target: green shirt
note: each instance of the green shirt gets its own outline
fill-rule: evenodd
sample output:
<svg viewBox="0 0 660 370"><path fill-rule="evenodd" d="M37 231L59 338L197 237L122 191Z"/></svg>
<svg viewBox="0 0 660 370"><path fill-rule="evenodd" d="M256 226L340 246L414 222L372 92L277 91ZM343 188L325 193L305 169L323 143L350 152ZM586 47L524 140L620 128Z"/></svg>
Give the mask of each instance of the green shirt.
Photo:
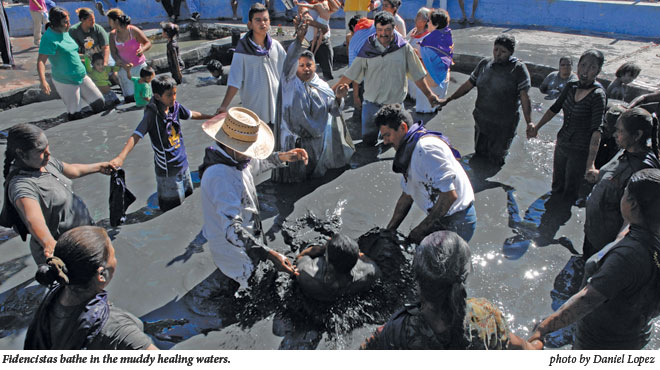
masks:
<svg viewBox="0 0 660 370"><path fill-rule="evenodd" d="M41 40L39 48L39 54L47 55L51 64L53 80L65 84L78 85L82 84L86 71L78 53L78 46L68 33L62 33L56 32L49 28L44 34Z"/></svg>
<svg viewBox="0 0 660 370"><path fill-rule="evenodd" d="M93 68L90 57L87 55L85 55L85 66L87 74L98 87L111 86L112 84L109 79L110 73L119 71L120 67L116 66L112 67L108 66L104 66L103 70L104 71L100 72Z"/></svg>
<svg viewBox="0 0 660 370"><path fill-rule="evenodd" d="M152 95L152 91L151 87L149 83L139 83L140 77L131 77L134 85L134 94L136 106L142 107L147 105L151 99Z"/></svg>
<svg viewBox="0 0 660 370"><path fill-rule="evenodd" d="M79 53L91 56L95 53L103 52L103 48L109 44L108 34L101 25L95 24L88 32L84 32L82 28L80 27L81 23L76 24L71 26L68 32L77 44Z"/></svg>

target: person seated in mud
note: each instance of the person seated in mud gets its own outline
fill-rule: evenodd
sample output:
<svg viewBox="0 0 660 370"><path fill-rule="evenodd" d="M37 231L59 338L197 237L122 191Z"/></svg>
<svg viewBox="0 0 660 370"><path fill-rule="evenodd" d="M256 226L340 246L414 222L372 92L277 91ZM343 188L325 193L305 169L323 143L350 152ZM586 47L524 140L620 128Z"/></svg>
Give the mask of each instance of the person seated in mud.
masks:
<svg viewBox="0 0 660 370"><path fill-rule="evenodd" d="M633 62L626 62L619 67L615 74L616 78L607 88L606 93L608 99L613 99L625 101L628 96L628 92L629 90L628 85L634 81L638 77L641 72L641 67Z"/></svg>
<svg viewBox="0 0 660 370"><path fill-rule="evenodd" d="M374 121L379 127L384 144L391 144L396 151L392 170L403 175L401 186L403 190L387 228L391 230L396 230L408 214L413 203L417 204L427 215L421 223L410 232L409 239L418 244L426 235L439 230L453 230L468 242L474 233L476 222L476 212L474 206L474 192L467 174L456 158L461 156L448 143L448 139L438 132L428 131L419 122L414 124L410 115L401 104L384 105L375 115Z"/></svg>
<svg viewBox="0 0 660 370"><path fill-rule="evenodd" d="M299 274L296 279L301 289L305 295L320 301L332 301L342 295L349 295L366 290L374 284L377 279L382 275L375 262L359 251L358 245L354 240L343 234L336 234L323 246L311 246L302 251L296 258L296 264Z"/></svg>
<svg viewBox="0 0 660 370"><path fill-rule="evenodd" d="M572 59L568 56L562 56L559 61L559 70L549 73L539 87L540 92L547 95L545 100L553 100L557 98L567 83L573 81L577 81L577 76L572 71Z"/></svg>
<svg viewBox="0 0 660 370"><path fill-rule="evenodd" d="M536 340L527 342L510 332L503 314L495 305L483 298L467 298L466 280L472 269L470 247L460 236L450 231L440 231L427 236L416 249L413 264L413 271L419 294L419 301L406 306L394 314L386 324L378 328L375 333L362 344L361 349L374 350L469 350L543 349L542 341Z"/></svg>
<svg viewBox="0 0 660 370"><path fill-rule="evenodd" d="M161 75L151 81L151 86L153 97L146 106L143 118L132 135L130 136L120 154L109 162L115 167L121 167L127 156L141 139L148 133L150 137L154 154L154 165L156 173L158 203L161 211L166 211L180 205L186 197L192 194L193 188L187 157L182 134L180 119L193 119L200 120L212 118L212 116L189 110L176 101L177 86L176 81L167 75Z"/></svg>
<svg viewBox="0 0 660 370"><path fill-rule="evenodd" d="M224 275L238 283L239 292L249 288L251 276L260 261L271 261L278 270L293 275L297 274L295 267L286 256L266 246L260 218L259 203L254 180L254 176L276 167L286 166L288 162L303 161L308 164L308 154L304 149L298 148L283 152L274 152L274 139L272 131L260 118L257 114L246 108L232 107L228 111L205 122L202 126L203 131L216 141L215 145L206 148L203 162L200 168L202 208L204 218L203 235L207 240L212 257L217 267Z"/></svg>
<svg viewBox="0 0 660 370"><path fill-rule="evenodd" d="M223 77L223 66L221 62L217 60L213 59L213 60L209 61L206 66L209 72L215 80L216 84L220 85Z"/></svg>

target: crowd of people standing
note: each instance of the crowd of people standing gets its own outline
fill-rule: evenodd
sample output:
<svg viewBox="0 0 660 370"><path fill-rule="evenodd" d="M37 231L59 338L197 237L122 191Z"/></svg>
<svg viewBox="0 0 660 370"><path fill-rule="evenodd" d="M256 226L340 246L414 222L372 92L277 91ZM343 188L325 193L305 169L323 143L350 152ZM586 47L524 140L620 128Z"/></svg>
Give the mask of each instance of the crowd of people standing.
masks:
<svg viewBox="0 0 660 370"><path fill-rule="evenodd" d="M577 77L571 74L572 59L561 58L559 71L541 85L556 101L537 123L533 123L529 91L532 82L525 63L515 57L516 39L503 33L494 40L492 57L481 59L466 82L445 98L454 58L449 15L444 9L421 8L417 14L414 29L407 33L397 12L402 5L400 0L383 0L383 9L368 20L365 14L347 14L349 60L349 67L332 87L316 74L317 58L325 58L323 8L314 16L303 6L296 19L296 38L287 49L270 36L270 13L264 5L254 3L248 12L248 31L235 48L224 98L214 115L189 110L176 100L182 65L178 57L169 58L172 75L155 76L143 56L152 43L119 8L106 12L112 31L108 34L97 25L89 9L78 10L79 24L70 27L69 14L62 7L50 9L48 27L40 41L37 67L43 91L49 93L51 88L45 77L45 61L51 61L53 84L73 119L81 115L83 100L97 113L107 104L98 81L91 78L90 68L110 79L116 71L125 101L144 99L144 116L120 153L108 162L72 165L51 157L46 133L32 124L20 124L9 129L4 170L5 195L0 222L14 227L24 239L30 234L30 250L39 268L37 279L51 288L29 328L25 349L155 349L133 316L110 305L105 290L118 264L106 232L96 227L83 201L73 193L71 179L95 173L109 174L121 167L134 146L148 134L153 149L159 207L164 212L178 207L193 190L180 119L206 120L201 128L215 143L206 149L200 173L205 236L216 267L240 289L247 289L258 261L271 261L276 269L301 279L301 288L312 297L330 297L367 290L382 273L345 235L335 235L326 245L309 247L294 261L265 245L254 175L271 169L273 182L301 182L324 175L328 169L345 168L356 148L341 115L352 86L355 106L361 108L362 146L391 145L395 152L392 170L401 174L401 192L386 228L396 232L414 204L426 214L406 237L417 246L412 267L419 290L419 302L400 311L363 344L364 349L541 349L545 335L577 321L574 349L642 349L649 341L650 321L660 313L660 214L657 195L660 189L657 117L637 105L660 101L660 93L644 95L632 101L616 121L612 137L620 150L597 168L596 164L607 107L607 92L597 80L605 59L599 50L586 50L577 61ZM528 341L514 335L507 326L501 311L485 299L467 298L466 281L472 262L468 244L478 224L473 186L448 138L415 122L403 104L408 95L415 100L418 113L432 113L476 88L474 155L496 168L503 167L522 112L529 140L561 110L564 122L558 133L553 162L552 192L574 203L583 180L595 184L587 201L583 254L588 278L575 296L539 324ZM622 85L640 70L628 66L621 71ZM319 60L326 81L332 79L332 67ZM177 30L169 24L163 31L173 40ZM240 94L242 107L229 107L236 94ZM118 70L104 68L111 57ZM309 27L317 27L317 35L309 38ZM73 322L88 332L72 330ZM147 86L149 95L138 92Z"/></svg>

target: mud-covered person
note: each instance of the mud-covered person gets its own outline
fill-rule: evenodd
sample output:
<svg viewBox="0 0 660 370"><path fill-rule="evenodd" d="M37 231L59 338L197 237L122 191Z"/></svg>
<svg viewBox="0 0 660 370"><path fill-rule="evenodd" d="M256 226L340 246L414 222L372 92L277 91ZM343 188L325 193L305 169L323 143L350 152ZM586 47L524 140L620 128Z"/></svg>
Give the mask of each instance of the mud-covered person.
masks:
<svg viewBox="0 0 660 370"><path fill-rule="evenodd" d="M546 98L547 100L556 99L559 95L567 83L573 81L577 81L577 76L572 71L572 67L573 63L571 58L568 56L562 56L559 61L559 71L554 71L547 75L539 87L540 93L547 94Z"/></svg>
<svg viewBox="0 0 660 370"><path fill-rule="evenodd" d="M93 220L84 202L74 193L71 180L94 173L110 174L114 168L109 162L103 162L88 164L70 164L59 160L52 156L47 138L43 130L32 124L23 123L14 126L8 130L4 167L4 200L1 218L3 226L14 228L25 241L28 232L31 236L29 244L31 253L37 264L45 263L48 257L52 257L58 237L65 232L75 227L93 224Z"/></svg>
<svg viewBox="0 0 660 370"><path fill-rule="evenodd" d="M368 38L358 53L352 64L341 78L332 88L335 89L342 84L359 83L364 81L364 100L362 104L361 120L362 126L362 143L366 146L373 146L377 143L378 129L373 123L373 116L383 105L398 103L402 104L407 92L407 77L409 75L433 107L441 102L437 95L432 92L425 79L427 73L412 46L406 42L404 37L394 30L394 17L389 13L382 11L376 14L375 21L376 33Z"/></svg>
<svg viewBox="0 0 660 370"><path fill-rule="evenodd" d="M166 211L182 204L185 198L193 193L193 187L182 132L181 119L191 119L200 120L212 118L212 116L189 110L176 101L177 87L176 81L172 77L165 75L161 75L151 81L151 88L153 97L146 106L143 118L132 135L128 139L122 151L110 162L116 167L121 167L127 156L135 146L148 133L154 152L154 164L156 176L158 204L161 211Z"/></svg>
<svg viewBox="0 0 660 370"><path fill-rule="evenodd" d="M475 122L475 156L483 158L497 166L503 165L516 132L519 121L519 108L522 107L524 118L528 125L532 122L531 113L531 104L528 92L531 85L529 72L523 62L513 56L516 44L515 37L503 33L494 40L493 57L483 58L475 68L467 81L462 85L447 99L441 100L444 105L463 96L475 87L477 88L477 97L473 114Z"/></svg>
<svg viewBox="0 0 660 370"><path fill-rule="evenodd" d="M585 286L554 313L540 323L529 340L542 339L546 335L576 322L576 331L574 336L573 349L584 350L636 350L644 348L649 342L653 329L652 320L660 314L660 196L660 169L644 169L632 175L620 201L620 207L623 218L630 226L629 231L623 239L611 243L587 260L585 267Z"/></svg>
<svg viewBox="0 0 660 370"><path fill-rule="evenodd" d="M297 273L295 268L289 259L282 254L266 246L262 229L258 198L253 176L273 168L286 166L287 162L304 161L306 165L309 157L304 149L298 148L285 152L274 152L274 136L269 127L253 112L244 108L233 107L225 114L219 115L204 123L202 127L205 133L215 140L215 145L206 148L203 162L199 169L201 179L202 205L204 220L203 233L206 238L215 264L223 274L237 283L239 289L243 290L249 288L249 281L259 261L270 260L278 270L293 275Z"/></svg>
<svg viewBox="0 0 660 370"><path fill-rule="evenodd" d="M471 254L468 244L455 233L448 231L440 231L427 236L416 249L413 264L413 270L419 293L419 302L408 305L393 315L391 319L363 343L361 349L378 350L465 350L542 349L541 341L527 342L509 331L503 314L494 304L483 298L467 298L466 280L472 269L471 262Z"/></svg>
<svg viewBox="0 0 660 370"><path fill-rule="evenodd" d="M117 265L114 249L106 232L103 228L91 226L81 226L65 232L57 242L54 256L49 257L46 264L41 265L36 275L37 281L51 287L36 312L26 334L24 349L31 350L123 350L157 349L143 330L143 323L133 315L113 305L109 300L105 288L113 278Z"/></svg>
<svg viewBox="0 0 660 370"><path fill-rule="evenodd" d="M296 265L299 273L296 280L305 295L320 301L332 301L343 295L350 295L369 289L382 274L376 263L359 251L359 246L354 240L343 234L336 234L325 244L320 246L316 245L311 246L302 251L296 258Z"/></svg>
<svg viewBox="0 0 660 370"><path fill-rule="evenodd" d="M474 192L468 176L456 158L457 153L448 143L448 139L438 132L428 131L419 123L413 123L411 115L399 104L384 105L374 117L375 124L378 125L384 143L392 145L396 151L393 163L393 171L402 174L401 186L403 191L398 199L392 216L387 226L389 230L396 230L404 220L414 203L426 213L426 217L409 233L409 240L418 243L426 236L435 231L452 230L468 241L472 238L476 225L476 212L474 206Z"/></svg>

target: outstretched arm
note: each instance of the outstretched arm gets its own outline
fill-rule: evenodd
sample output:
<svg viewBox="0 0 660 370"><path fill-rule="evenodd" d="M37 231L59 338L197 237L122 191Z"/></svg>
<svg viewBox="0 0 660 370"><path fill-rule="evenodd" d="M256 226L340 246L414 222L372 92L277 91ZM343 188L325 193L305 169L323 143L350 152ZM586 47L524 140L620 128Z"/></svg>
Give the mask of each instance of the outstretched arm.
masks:
<svg viewBox="0 0 660 370"><path fill-rule="evenodd" d="M449 98L444 99L440 99L440 105L443 106L450 102L450 101L455 100L467 94L474 86L470 80L468 80L460 86Z"/></svg>
<svg viewBox="0 0 660 370"><path fill-rule="evenodd" d="M73 179L85 176L89 174L96 173L102 173L108 175L117 168L110 162L101 162L89 164L70 164L62 162L63 168L62 172L67 178Z"/></svg>
<svg viewBox="0 0 660 370"><path fill-rule="evenodd" d="M38 243L42 246L45 258L52 257L55 248L56 242L46 224L44 216L39 203L37 200L29 198L20 198L16 200L15 205L18 212L21 216L26 226L32 237L36 239Z"/></svg>
<svg viewBox="0 0 660 370"><path fill-rule="evenodd" d="M140 136L134 133L129 138L126 143L119 155L109 162L116 167L121 167L127 156L131 152L134 147L139 141L141 138Z"/></svg>

